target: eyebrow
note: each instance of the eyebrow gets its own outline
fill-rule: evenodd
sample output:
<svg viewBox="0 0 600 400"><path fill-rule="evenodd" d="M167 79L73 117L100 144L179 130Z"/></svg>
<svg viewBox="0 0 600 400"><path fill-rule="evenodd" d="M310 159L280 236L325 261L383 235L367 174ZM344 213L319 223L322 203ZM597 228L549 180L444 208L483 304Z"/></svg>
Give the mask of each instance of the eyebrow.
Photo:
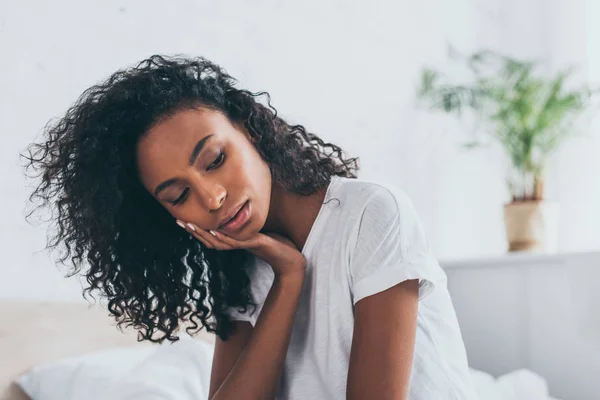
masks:
<svg viewBox="0 0 600 400"><path fill-rule="evenodd" d="M215 135L211 134L203 138L198 141L193 150L189 158L188 163L190 166L194 164L197 158L205 146L206 142ZM172 178L163 182L157 186L154 192L154 196L157 197L159 193L176 182L177 180L176 178Z"/></svg>

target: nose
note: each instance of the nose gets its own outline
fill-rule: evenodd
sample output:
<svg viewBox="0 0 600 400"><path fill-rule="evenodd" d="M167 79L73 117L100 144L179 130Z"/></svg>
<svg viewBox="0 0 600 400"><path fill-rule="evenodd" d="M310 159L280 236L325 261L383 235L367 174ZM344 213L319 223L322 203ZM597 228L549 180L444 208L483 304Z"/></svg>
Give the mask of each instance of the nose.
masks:
<svg viewBox="0 0 600 400"><path fill-rule="evenodd" d="M217 210L221 208L227 196L227 192L221 185L217 184L210 184L210 186L206 186L206 184L199 189L201 202L202 202L204 207L210 211Z"/></svg>

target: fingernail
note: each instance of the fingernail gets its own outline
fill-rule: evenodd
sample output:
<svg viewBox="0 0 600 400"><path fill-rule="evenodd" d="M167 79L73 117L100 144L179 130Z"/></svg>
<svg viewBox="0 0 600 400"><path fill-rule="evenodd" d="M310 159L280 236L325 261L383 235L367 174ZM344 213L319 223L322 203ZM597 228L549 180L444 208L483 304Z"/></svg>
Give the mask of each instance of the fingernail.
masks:
<svg viewBox="0 0 600 400"><path fill-rule="evenodd" d="M216 237L216 234L211 230L209 230L209 233Z"/></svg>
<svg viewBox="0 0 600 400"><path fill-rule="evenodd" d="M185 226L181 221L177 220L176 222L181 228L185 229Z"/></svg>
<svg viewBox="0 0 600 400"><path fill-rule="evenodd" d="M196 231L195 230L194 226L190 223L187 223L187 225L192 231Z"/></svg>

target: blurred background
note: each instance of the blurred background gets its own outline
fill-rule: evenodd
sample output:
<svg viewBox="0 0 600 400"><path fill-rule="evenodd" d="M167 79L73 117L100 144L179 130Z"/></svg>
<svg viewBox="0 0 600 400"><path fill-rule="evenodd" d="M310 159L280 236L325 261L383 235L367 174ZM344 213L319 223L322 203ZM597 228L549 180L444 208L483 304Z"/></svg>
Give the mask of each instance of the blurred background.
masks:
<svg viewBox="0 0 600 400"><path fill-rule="evenodd" d="M479 149L465 149L460 145L471 140L474 121L424 106L417 96L425 67L441 72L451 84L470 80L470 73L456 69L450 48L467 56L486 49L515 59L539 63L539 75L550 78L565 67L575 67L568 87L600 88L600 0L504 0L340 1L336 0L225 2L181 0L158 2L135 0L76 1L0 0L0 105L2 220L0 245L3 257L0 291L1 298L82 303L80 284L74 278L66 280L45 249L46 225L31 226L24 220L31 183L24 176L19 155L42 131L49 119L61 116L85 89L119 69L155 54L203 55L221 66L252 92L269 91L271 103L282 117L342 147L349 156L360 158L360 178L391 182L408 192L424 223L435 252L447 274L472 365L496 376L521 368L531 369L548 380L551 394L567 399L600 399L600 388L595 380L600 374L600 298L595 289L600 278L600 125L593 115L574 126L583 134L567 138L548 158L543 200L560 205L560 215L546 223L557 235L552 245L533 251L509 252L504 205L512 201L506 178L511 159L497 140Z"/></svg>

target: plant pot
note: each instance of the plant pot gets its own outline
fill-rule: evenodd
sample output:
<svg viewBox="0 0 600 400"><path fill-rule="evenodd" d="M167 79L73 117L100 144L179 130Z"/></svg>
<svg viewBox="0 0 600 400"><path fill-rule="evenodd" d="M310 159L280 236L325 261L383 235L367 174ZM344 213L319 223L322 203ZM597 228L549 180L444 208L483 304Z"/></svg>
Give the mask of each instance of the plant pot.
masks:
<svg viewBox="0 0 600 400"><path fill-rule="evenodd" d="M551 252L556 252L558 243L559 209L559 203L545 200L543 201L520 201L509 203L504 206L504 216L507 240L508 242L508 251L513 252L520 251Z"/></svg>

